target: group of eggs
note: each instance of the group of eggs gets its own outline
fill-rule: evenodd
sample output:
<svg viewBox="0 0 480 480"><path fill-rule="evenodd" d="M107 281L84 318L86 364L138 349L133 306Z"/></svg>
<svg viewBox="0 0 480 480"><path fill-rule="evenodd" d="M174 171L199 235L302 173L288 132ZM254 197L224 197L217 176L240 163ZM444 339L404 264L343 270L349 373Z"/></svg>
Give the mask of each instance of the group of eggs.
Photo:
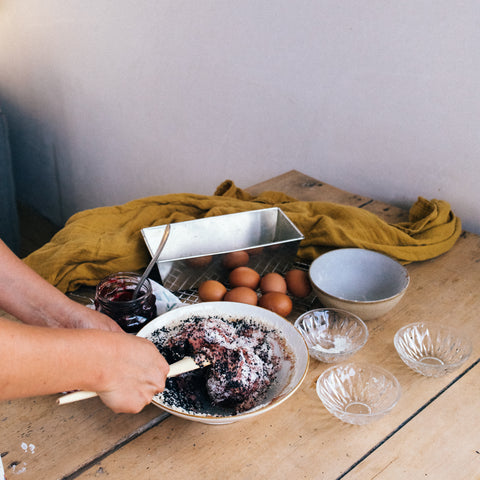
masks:
<svg viewBox="0 0 480 480"><path fill-rule="evenodd" d="M292 269L284 275L274 272L267 273L262 276L256 271L241 262L248 262L248 258L242 256L240 252L232 252L231 257L225 260L224 265L229 265L230 270L228 280L229 290L222 282L215 280L207 280L201 283L198 288L198 295L202 301L229 301L256 305L265 308L285 317L292 311L293 304L289 294L302 299L311 293L311 286L307 272L299 269Z"/></svg>

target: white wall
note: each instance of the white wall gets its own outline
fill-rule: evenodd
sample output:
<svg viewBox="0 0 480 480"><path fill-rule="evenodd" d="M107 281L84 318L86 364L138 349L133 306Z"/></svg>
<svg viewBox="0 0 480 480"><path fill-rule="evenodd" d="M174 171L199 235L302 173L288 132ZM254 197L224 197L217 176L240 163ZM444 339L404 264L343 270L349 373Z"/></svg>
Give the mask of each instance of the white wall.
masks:
<svg viewBox="0 0 480 480"><path fill-rule="evenodd" d="M184 191L209 194L227 177L243 188L293 168L341 188L407 207L419 196L447 199L468 229L480 234L480 167L480 3L476 0L277 0L1 0L0 5L0 103L10 119L16 173L21 199L37 204L42 212L58 223L80 209L124 202L142 196Z"/></svg>

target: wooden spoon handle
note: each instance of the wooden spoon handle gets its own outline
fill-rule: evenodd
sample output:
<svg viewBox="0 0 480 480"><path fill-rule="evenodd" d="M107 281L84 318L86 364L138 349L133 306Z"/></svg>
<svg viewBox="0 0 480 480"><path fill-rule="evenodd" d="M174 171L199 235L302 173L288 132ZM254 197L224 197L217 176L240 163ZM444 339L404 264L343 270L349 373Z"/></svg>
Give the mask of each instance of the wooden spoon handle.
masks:
<svg viewBox="0 0 480 480"><path fill-rule="evenodd" d="M76 391L64 395L56 400L57 405L61 405L71 403L82 400L94 397L98 395L96 392L86 391Z"/></svg>
<svg viewBox="0 0 480 480"><path fill-rule="evenodd" d="M209 365L209 362L204 362L198 365L192 357L184 357L183 359L170 365L170 370L166 377L174 377L181 374ZM57 405L61 405L71 403L82 400L94 397L98 395L96 392L84 391L76 391L64 395L56 400Z"/></svg>

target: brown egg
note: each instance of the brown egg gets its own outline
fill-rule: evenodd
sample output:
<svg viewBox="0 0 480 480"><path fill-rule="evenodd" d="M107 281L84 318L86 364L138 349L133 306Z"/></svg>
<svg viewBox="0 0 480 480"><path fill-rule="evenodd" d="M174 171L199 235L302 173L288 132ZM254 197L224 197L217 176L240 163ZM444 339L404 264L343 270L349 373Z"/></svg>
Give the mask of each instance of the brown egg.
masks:
<svg viewBox="0 0 480 480"><path fill-rule="evenodd" d="M269 292L262 295L259 300L259 306L265 308L274 312L284 317L285 317L291 313L293 306L292 301L288 295L278 292Z"/></svg>
<svg viewBox="0 0 480 480"><path fill-rule="evenodd" d="M254 290L257 288L260 281L260 275L256 271L248 267L242 266L236 268L230 272L228 279L231 287L240 287L238 286L248 287Z"/></svg>
<svg viewBox="0 0 480 480"><path fill-rule="evenodd" d="M233 269L240 266L244 266L248 264L249 260L249 254L245 251L236 251L234 252L230 252L226 254L222 257L222 264L228 269Z"/></svg>
<svg viewBox="0 0 480 480"><path fill-rule="evenodd" d="M228 301L240 303L244 303L252 305L257 305L258 301L258 297L256 292L252 289L244 286L239 286L241 287L236 287L230 290L226 293L224 297L224 301Z"/></svg>
<svg viewBox="0 0 480 480"><path fill-rule="evenodd" d="M307 297L310 293L312 289L309 277L307 272L302 270L296 269L292 269L286 273L285 278L287 285L288 291L294 296L301 298Z"/></svg>
<svg viewBox="0 0 480 480"><path fill-rule="evenodd" d="M195 268L201 268L205 267L211 263L213 258L210 254L205 256L197 257L190 258L186 260L186 262L190 267Z"/></svg>
<svg viewBox="0 0 480 480"><path fill-rule="evenodd" d="M287 284L285 280L281 274L272 272L266 274L261 278L260 285L260 289L262 293L273 292L278 292L286 294L287 292Z"/></svg>
<svg viewBox="0 0 480 480"><path fill-rule="evenodd" d="M222 301L227 291L226 287L220 282L215 280L206 280L200 284L198 290L198 294L201 300L206 302L211 301Z"/></svg>

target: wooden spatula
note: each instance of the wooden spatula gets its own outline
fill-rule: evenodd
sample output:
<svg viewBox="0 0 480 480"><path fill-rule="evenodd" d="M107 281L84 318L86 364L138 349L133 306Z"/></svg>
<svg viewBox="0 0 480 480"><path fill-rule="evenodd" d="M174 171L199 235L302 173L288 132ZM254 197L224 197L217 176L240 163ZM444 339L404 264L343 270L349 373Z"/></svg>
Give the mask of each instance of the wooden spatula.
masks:
<svg viewBox="0 0 480 480"><path fill-rule="evenodd" d="M187 372L206 366L211 363L207 361L197 362L191 357L184 357L183 359L170 365L170 369L167 377L174 377ZM82 391L76 391L64 395L56 400L56 403L60 405L66 404L94 397L98 395L96 392Z"/></svg>

